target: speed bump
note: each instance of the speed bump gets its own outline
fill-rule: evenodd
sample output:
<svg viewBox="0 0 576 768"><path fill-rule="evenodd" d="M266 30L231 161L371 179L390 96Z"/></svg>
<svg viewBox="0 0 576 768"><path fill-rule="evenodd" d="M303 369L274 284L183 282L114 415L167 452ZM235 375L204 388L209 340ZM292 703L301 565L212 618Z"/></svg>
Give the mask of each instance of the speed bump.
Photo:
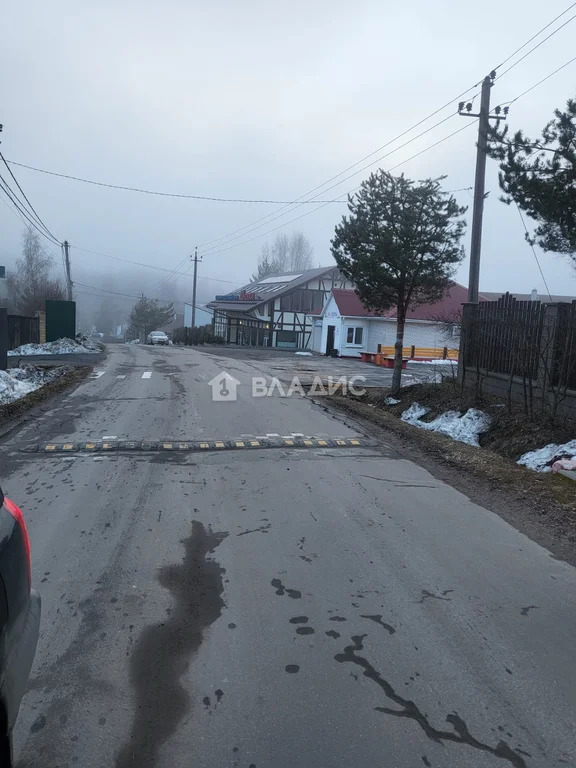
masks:
<svg viewBox="0 0 576 768"><path fill-rule="evenodd" d="M40 452L46 454L73 453L114 452L118 451L123 453L138 452L209 452L227 450L287 448L291 449L314 448L364 447L378 445L377 441L371 438L359 437L348 438L338 437L310 437L292 436L294 437L253 439L244 437L236 440L162 440L158 441L148 440L123 440L119 441L101 440L78 442L31 444L19 447L21 452L30 453Z"/></svg>

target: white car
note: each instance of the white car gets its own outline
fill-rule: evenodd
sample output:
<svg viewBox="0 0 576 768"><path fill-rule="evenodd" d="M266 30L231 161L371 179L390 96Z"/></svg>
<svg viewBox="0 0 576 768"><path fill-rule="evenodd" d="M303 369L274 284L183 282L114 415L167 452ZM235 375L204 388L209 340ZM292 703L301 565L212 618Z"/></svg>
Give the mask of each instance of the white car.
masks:
<svg viewBox="0 0 576 768"><path fill-rule="evenodd" d="M164 345L169 345L169 339L166 333L161 331L154 331L147 335L147 343L153 345L157 344Z"/></svg>

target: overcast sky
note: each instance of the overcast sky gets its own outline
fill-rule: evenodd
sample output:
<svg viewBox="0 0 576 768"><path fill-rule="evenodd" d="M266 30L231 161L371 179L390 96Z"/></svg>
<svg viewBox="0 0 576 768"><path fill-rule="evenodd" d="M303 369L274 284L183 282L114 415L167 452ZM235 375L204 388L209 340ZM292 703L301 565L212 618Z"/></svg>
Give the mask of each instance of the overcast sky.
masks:
<svg viewBox="0 0 576 768"><path fill-rule="evenodd" d="M293 0L289 3L177 0L82 3L76 0L12 3L3 10L3 43L0 49L2 150L6 158L49 170L115 184L206 196L293 200L352 165L478 81L570 3L508 0L485 7L460 0L394 0ZM276 212L281 206L206 202L158 197L100 188L13 167L13 171L50 230L73 245L163 268L176 267L198 244L204 253L200 284L203 301L243 283L254 268L261 244L280 231L302 230L313 244L315 265L331 264L329 242L345 205L307 205ZM499 203L496 164L489 159L480 288L488 291L546 292L516 209ZM415 178L447 174L447 190L473 185L475 158L475 120L470 128L394 170ZM494 84L491 104L509 101L573 56L575 20ZM576 93L576 62L512 105L509 125L537 134L558 106ZM73 270L94 284L120 285L127 268L121 262L72 249ZM541 263L551 292L576 295L576 274L565 259L541 253ZM388 169L466 124L458 115L372 167ZM4 205L0 205L0 264L19 252L22 224ZM133 290L163 296L162 271L135 267L132 274ZM333 199L358 185L369 169L320 194L319 200ZM407 136L405 141L457 109L455 105ZM457 193L462 204L472 204L471 192ZM178 274L176 284L185 287L192 278ZM223 237L243 227L242 237L235 240ZM458 275L467 285L467 261ZM372 161L398 146L400 142L373 156ZM272 213L280 218L251 224Z"/></svg>

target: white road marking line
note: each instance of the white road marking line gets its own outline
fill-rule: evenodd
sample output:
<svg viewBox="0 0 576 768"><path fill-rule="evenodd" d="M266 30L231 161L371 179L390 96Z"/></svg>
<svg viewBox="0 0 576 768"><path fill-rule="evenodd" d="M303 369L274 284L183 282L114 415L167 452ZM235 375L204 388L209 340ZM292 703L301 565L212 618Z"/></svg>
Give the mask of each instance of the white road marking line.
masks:
<svg viewBox="0 0 576 768"><path fill-rule="evenodd" d="M281 436L277 433L266 433L266 437L279 437Z"/></svg>
<svg viewBox="0 0 576 768"><path fill-rule="evenodd" d="M124 380L126 377L126 375L117 375L117 377L116 378L120 380Z"/></svg>
<svg viewBox="0 0 576 768"><path fill-rule="evenodd" d="M96 379L104 375L105 371L96 371L92 373L89 378L94 379Z"/></svg>
<svg viewBox="0 0 576 768"><path fill-rule="evenodd" d="M113 440L117 439L117 436L113 435L104 435L102 439L105 440Z"/></svg>
<svg viewBox="0 0 576 768"><path fill-rule="evenodd" d="M148 371L143 373L141 378L144 379L150 379L152 375L152 371Z"/></svg>

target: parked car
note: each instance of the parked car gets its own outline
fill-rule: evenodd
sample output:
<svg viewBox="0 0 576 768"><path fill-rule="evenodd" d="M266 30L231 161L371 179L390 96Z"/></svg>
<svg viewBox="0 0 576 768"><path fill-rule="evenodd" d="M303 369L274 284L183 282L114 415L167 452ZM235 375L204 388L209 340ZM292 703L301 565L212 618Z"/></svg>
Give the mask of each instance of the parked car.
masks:
<svg viewBox="0 0 576 768"><path fill-rule="evenodd" d="M41 609L41 600L37 592L31 588L31 568L30 545L27 530L21 510L12 502L4 496L0 488L0 767L12 768L12 733L22 698L26 688L38 641Z"/></svg>
<svg viewBox="0 0 576 768"><path fill-rule="evenodd" d="M147 335L147 340L148 344L153 344L169 345L169 338L165 332L159 331L154 331Z"/></svg>

